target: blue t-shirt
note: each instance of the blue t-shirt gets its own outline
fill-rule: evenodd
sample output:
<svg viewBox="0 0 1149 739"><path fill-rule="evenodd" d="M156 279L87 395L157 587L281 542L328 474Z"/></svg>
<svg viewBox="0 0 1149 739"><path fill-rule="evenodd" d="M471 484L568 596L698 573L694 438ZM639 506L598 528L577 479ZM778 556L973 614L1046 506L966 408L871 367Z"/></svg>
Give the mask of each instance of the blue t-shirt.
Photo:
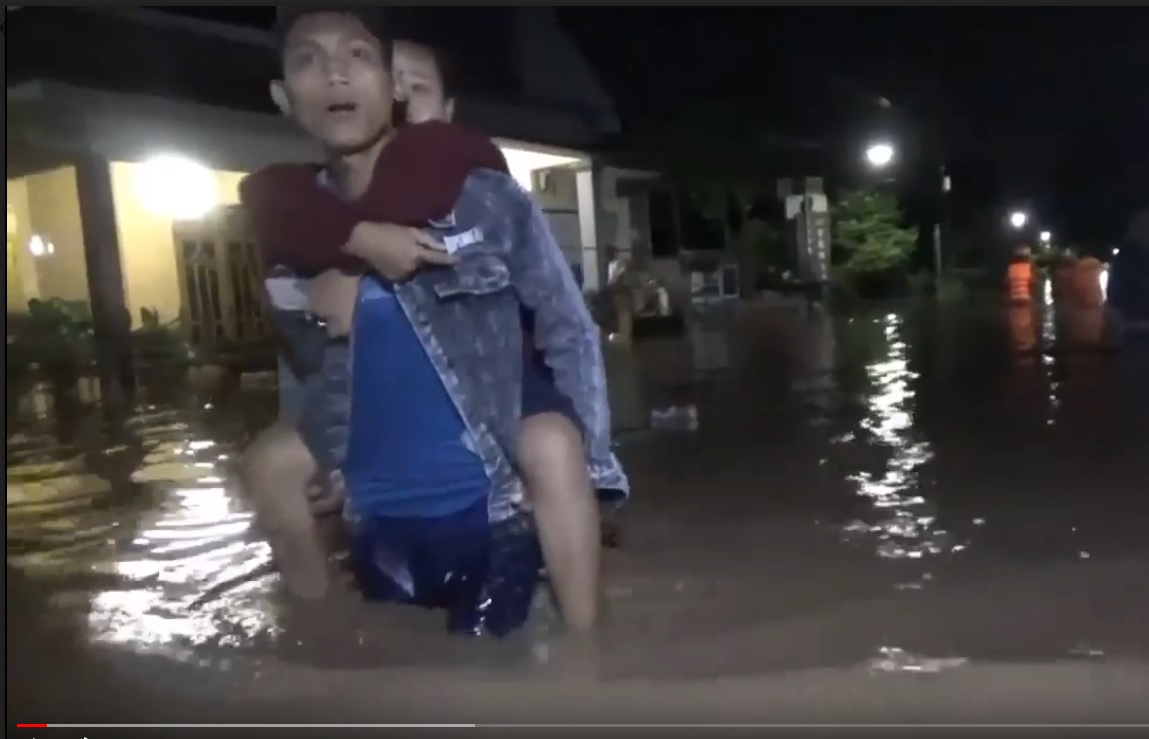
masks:
<svg viewBox="0 0 1149 739"><path fill-rule="evenodd" d="M352 390L350 438L344 472L352 512L369 516L422 517L444 516L469 508L488 494L490 483L479 457L468 448L466 426L387 281L372 274L361 279L352 340Z"/></svg>

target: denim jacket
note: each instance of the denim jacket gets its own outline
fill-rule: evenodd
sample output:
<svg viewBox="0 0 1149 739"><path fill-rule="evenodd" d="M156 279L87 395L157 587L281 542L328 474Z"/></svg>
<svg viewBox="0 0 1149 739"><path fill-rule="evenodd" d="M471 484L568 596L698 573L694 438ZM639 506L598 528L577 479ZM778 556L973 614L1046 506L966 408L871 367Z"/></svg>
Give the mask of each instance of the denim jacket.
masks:
<svg viewBox="0 0 1149 739"><path fill-rule="evenodd" d="M535 313L534 342L551 369L558 389L570 398L584 428L589 471L596 488L629 494L629 483L611 448L611 426L600 332L590 315L541 207L508 175L479 169L468 176L452 214L427 226L458 259L456 266L424 270L394 288L398 300L467 426L470 445L482 460L492 484L488 515L493 523L505 520L520 510L521 484L513 462L520 426L524 340L520 309L523 305ZM341 466L346 453L351 405L351 353L348 343L326 344L315 337L322 329L307 320L300 306L277 301L272 295L277 322L285 331L294 372L303 377L317 371L323 380L311 381L299 428L323 467Z"/></svg>

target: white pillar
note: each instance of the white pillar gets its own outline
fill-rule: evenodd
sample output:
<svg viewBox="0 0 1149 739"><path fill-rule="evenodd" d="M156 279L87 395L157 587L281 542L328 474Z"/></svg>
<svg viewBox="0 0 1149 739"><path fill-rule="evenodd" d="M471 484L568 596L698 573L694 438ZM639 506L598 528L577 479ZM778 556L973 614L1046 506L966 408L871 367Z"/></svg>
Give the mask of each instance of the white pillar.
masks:
<svg viewBox="0 0 1149 739"><path fill-rule="evenodd" d="M605 279L606 260L602 258L601 252L605 245L600 243L599 230L601 211L596 176L596 171L593 167L576 172L576 187L581 245L581 264L583 276L583 289L587 292L597 291L603 286Z"/></svg>

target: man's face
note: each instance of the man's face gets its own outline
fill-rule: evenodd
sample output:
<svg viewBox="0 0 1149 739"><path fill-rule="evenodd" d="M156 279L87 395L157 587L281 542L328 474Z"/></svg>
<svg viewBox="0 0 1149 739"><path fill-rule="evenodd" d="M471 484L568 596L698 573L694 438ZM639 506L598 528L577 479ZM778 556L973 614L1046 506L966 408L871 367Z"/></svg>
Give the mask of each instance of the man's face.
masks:
<svg viewBox="0 0 1149 739"><path fill-rule="evenodd" d="M408 123L418 123L434 120L450 121L453 113L452 102L446 99L442 76L433 53L426 47L410 42L397 42L394 49L393 64L397 98L406 102Z"/></svg>
<svg viewBox="0 0 1149 739"><path fill-rule="evenodd" d="M282 111L293 118L307 133L335 151L350 153L370 147L390 127L393 102L393 86L389 64L377 38L356 18L348 14L319 12L299 18L287 37L283 57L284 79L272 85L273 98Z"/></svg>

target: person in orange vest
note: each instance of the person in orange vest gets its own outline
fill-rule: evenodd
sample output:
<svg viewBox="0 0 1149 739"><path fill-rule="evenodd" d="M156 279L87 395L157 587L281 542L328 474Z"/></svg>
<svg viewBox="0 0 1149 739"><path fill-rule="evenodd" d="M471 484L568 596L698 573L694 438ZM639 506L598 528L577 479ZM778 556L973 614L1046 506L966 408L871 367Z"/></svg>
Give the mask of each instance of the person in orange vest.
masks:
<svg viewBox="0 0 1149 739"><path fill-rule="evenodd" d="M1010 303L1016 305L1023 304L1028 305L1032 303L1034 276L1034 269L1028 247L1020 247L1011 261L1007 272L1006 285Z"/></svg>
<svg viewBox="0 0 1149 739"><path fill-rule="evenodd" d="M1008 320L1011 344L1015 351L1029 353L1035 350L1038 342L1036 317L1032 297L1033 293L1034 271L1028 248L1022 246L1017 251L1008 268L1006 281L1009 303Z"/></svg>

